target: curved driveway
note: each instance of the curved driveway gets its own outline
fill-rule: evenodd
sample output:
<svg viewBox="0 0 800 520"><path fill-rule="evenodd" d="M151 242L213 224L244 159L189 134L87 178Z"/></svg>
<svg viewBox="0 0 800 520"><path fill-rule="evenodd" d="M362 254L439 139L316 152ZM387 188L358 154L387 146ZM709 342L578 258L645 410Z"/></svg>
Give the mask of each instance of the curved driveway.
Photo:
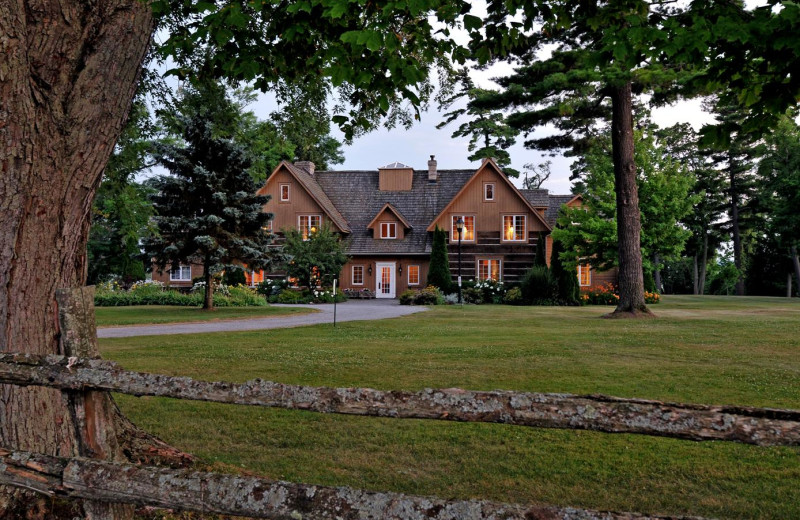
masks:
<svg viewBox="0 0 800 520"><path fill-rule="evenodd" d="M294 327L327 323L333 323L334 311L334 304L296 305L279 305L275 306L308 307L319 310L319 312L297 315L222 321L108 327L98 328L97 332L98 338L106 338L160 335L256 330ZM336 306L336 322L367 320L377 320L398 317L428 310L425 306L402 306L395 300L350 300Z"/></svg>

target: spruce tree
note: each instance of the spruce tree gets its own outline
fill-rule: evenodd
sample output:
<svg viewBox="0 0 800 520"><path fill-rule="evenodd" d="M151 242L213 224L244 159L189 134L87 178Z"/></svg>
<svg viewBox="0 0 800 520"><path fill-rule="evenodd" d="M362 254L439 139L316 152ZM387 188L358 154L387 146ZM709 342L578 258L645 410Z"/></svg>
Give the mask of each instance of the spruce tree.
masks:
<svg viewBox="0 0 800 520"><path fill-rule="evenodd" d="M258 187L248 173L250 162L245 151L228 140L214 136L206 120L195 117L182 120L181 144L165 142L154 145L154 157L158 163L168 169L171 174L156 177L150 182L156 192L151 198L157 216L153 218L159 234L144 241L145 252L159 270L182 263L197 262L204 266L205 290L204 309L213 309L213 290L212 275L235 262L242 262L255 270L269 266L271 255L269 248L270 236L264 229L272 215L262 211L269 197L254 195Z"/></svg>
<svg viewBox="0 0 800 520"><path fill-rule="evenodd" d="M449 264L445 231L441 229L437 226L433 233L433 240L430 264L428 275L427 284L435 286L445 292L450 292L453 284Z"/></svg>

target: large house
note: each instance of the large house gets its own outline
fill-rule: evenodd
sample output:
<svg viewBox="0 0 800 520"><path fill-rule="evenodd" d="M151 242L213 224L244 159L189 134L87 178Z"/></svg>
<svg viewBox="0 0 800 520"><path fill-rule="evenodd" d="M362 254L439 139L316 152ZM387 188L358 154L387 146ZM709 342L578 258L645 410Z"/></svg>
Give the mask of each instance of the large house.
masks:
<svg viewBox="0 0 800 520"><path fill-rule="evenodd" d="M274 213L271 228L279 237L283 229L295 227L307 237L325 223L347 240L349 260L339 277L342 289L368 289L383 298L394 298L407 289L422 288L426 284L434 229L438 226L447 232L451 272L456 275L458 267L458 234L455 225L460 218L463 223L461 242L461 271L463 280L490 279L517 282L533 264L540 236L546 236L547 263L551 252L550 233L562 205L581 206L579 195L550 195L547 189L522 190L515 187L493 160L485 160L477 170L439 170L435 158L431 155L427 170L417 170L398 161L375 170L357 171L316 171L312 162L280 163L257 194L271 197L264 210ZM182 265L168 272L153 274L153 278L178 287L191 285L191 279L202 275L202 265ZM579 266L577 276L583 290L616 280L616 271L596 272L587 264ZM264 279L264 272L246 272L247 283L256 284Z"/></svg>

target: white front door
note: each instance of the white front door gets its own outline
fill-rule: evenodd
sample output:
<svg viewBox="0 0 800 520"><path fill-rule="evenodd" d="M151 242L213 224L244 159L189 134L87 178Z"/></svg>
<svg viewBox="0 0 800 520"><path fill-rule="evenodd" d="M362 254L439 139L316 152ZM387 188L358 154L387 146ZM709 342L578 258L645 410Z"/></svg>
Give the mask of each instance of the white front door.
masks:
<svg viewBox="0 0 800 520"><path fill-rule="evenodd" d="M377 285L376 290L376 294L377 298L395 298L396 289L395 274L395 263L376 263L377 273L377 277L376 281Z"/></svg>

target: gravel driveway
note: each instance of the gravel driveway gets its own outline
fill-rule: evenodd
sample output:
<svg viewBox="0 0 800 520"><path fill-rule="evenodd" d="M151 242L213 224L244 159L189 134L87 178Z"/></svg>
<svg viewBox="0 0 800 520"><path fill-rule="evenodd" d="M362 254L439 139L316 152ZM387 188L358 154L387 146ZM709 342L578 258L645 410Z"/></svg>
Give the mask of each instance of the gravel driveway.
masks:
<svg viewBox="0 0 800 520"><path fill-rule="evenodd" d="M287 305L275 304L275 306L300 307L309 307L321 311L301 315L207 322L128 326L118 326L98 328L97 332L98 338L107 338L141 336L237 331L285 328L328 323L333 323L334 304L296 305ZM398 317L428 310L425 306L400 306L397 300L376 299L374 300L350 300L336 306L336 322L367 320L377 320Z"/></svg>

